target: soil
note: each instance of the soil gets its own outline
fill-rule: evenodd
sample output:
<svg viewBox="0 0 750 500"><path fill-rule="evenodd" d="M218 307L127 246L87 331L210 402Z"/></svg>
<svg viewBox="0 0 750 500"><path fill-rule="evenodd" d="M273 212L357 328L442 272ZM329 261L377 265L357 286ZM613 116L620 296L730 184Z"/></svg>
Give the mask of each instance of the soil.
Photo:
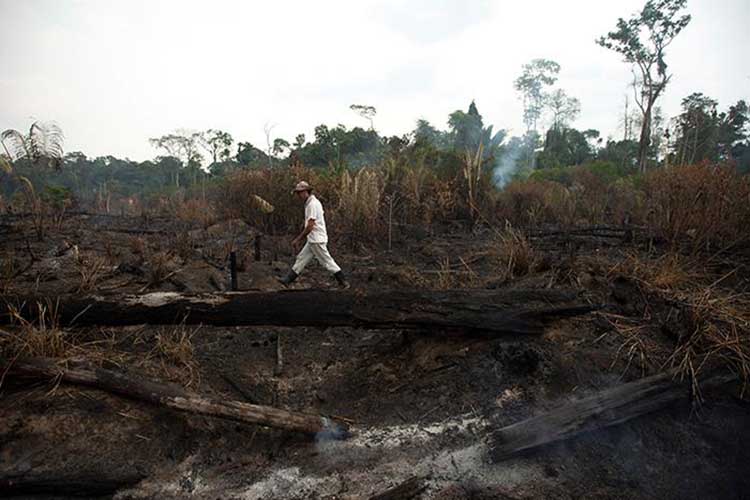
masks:
<svg viewBox="0 0 750 500"><path fill-rule="evenodd" d="M354 436L341 442L171 411L85 387L6 378L0 388L0 495L27 498L223 498L250 499L301 498L340 499L368 498L414 476L425 478L421 499L750 498L750 407L733 386L706 393L699 409L688 401L626 423L549 446L497 464L489 462L486 441L489 430L516 422L554 406L656 372L649 363L628 363L621 349L623 341L599 314L554 322L541 338L525 340L458 335L453 332L377 331L349 328L204 327L189 329L193 352L187 363L153 352L168 327L148 326L70 330L80 342L106 339L129 369L185 384L208 395L339 417L350 421ZM240 253L240 289L281 290L276 280L293 260L286 236L264 235L260 262L253 260L254 229L237 220L202 228L164 219L76 215L39 242L21 220L9 217L3 221L0 248L7 276L24 272L5 282L4 293L78 293L117 294L153 291L217 291L228 287L227 252L231 247ZM650 243L595 236L558 236L532 240L540 258L532 273L508 276L491 255L495 241L490 230L448 227L421 235L397 237L391 252L361 245L355 251L332 242L330 251L351 278L353 292L420 287L555 287L578 290L589 302L609 304L609 310L628 317L642 314L646 303L626 281L610 280L609 269L632 252L648 252ZM292 285L297 288L334 288L335 282L315 263ZM667 349L674 343L673 333L666 332L650 340ZM97 264L101 274L87 286L82 277ZM277 345L280 341L284 366L277 367ZM660 304L648 304L658 322Z"/></svg>

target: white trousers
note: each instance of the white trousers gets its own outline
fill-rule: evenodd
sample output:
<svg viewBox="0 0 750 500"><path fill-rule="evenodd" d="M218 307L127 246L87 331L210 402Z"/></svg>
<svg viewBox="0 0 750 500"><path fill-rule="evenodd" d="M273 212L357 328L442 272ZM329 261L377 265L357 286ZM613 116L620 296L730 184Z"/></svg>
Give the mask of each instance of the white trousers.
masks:
<svg viewBox="0 0 750 500"><path fill-rule="evenodd" d="M332 273L336 273L341 270L328 251L326 243L313 243L307 242L296 258L296 261L292 269L298 275L302 273L302 272L312 259L314 257L327 270Z"/></svg>

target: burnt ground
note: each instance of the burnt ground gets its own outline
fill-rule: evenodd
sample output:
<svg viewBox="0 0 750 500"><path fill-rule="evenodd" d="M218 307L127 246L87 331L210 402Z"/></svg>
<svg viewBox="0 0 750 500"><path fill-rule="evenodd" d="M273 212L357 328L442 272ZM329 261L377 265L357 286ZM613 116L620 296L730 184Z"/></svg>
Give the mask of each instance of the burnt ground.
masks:
<svg viewBox="0 0 750 500"><path fill-rule="evenodd" d="M208 395L342 417L350 422L356 434L346 441L315 440L286 432L179 413L87 388L7 378L0 389L0 482L0 495L39 498L366 498L415 475L427 477L422 498L450 499L687 498L750 498L750 407L733 386L706 393L699 409L688 401L603 431L598 431L493 465L488 459L486 437L490 428L513 423L563 402L658 371L653 362L626 362L622 338L600 314L554 322L541 338L526 340L464 336L442 331L373 331L349 328L200 327L187 329L193 349L188 359L167 355L154 348L171 327L148 326L71 330L66 335L118 353L117 362L136 371L182 383ZM240 288L279 290L275 279L293 259L283 237L264 236L261 262L251 260L254 231L240 222L222 223L207 229L187 227L170 220L77 215L40 243L19 220L6 218L1 246L6 278L3 293L84 293L115 294L151 291L218 291L227 285L226 252L231 247L240 250ZM557 287L578 290L587 301L607 303L616 314L642 316L645 298L610 276L613 265L635 252L645 252L648 245L614 236L557 237L531 240L538 257L532 272L508 276L494 257L492 232L448 227L433 234L405 230L391 253L362 246L354 250L332 243L332 254L351 275L353 291L424 287ZM314 263L294 287L334 287L325 273ZM673 342L669 327L648 340L668 350ZM281 342L283 368L278 372L276 343ZM86 271L97 268L101 273L86 284ZM649 304L654 321L659 321L658 304ZM745 286L747 278L737 276L735 286Z"/></svg>

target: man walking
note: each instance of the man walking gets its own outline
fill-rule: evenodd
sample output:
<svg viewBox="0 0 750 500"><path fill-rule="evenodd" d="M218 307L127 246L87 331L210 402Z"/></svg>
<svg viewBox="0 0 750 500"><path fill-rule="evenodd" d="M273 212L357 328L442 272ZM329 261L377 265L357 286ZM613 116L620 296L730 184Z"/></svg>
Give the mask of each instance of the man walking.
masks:
<svg viewBox="0 0 750 500"><path fill-rule="evenodd" d="M340 286L346 290L350 286L343 273L330 254L327 248L328 240L323 208L319 200L313 195L311 186L306 181L300 181L291 192L304 202L305 210L305 222L303 230L292 242L296 251L304 240L304 246L297 256L295 264L285 277L278 279L282 284L287 285L294 282L314 256L322 266L333 274Z"/></svg>

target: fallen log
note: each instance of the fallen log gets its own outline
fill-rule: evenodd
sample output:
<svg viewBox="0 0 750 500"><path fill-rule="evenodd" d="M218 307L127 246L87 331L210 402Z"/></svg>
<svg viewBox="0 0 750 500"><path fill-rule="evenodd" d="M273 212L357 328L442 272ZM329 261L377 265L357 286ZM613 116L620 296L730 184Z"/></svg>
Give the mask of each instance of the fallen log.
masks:
<svg viewBox="0 0 750 500"><path fill-rule="evenodd" d="M97 475L71 476L71 477L57 475L53 473L45 474L41 473L10 475L0 475L0 496L62 495L66 496L89 497L111 496L121 489L133 486L146 477L140 473L124 473L120 475L114 472Z"/></svg>
<svg viewBox="0 0 750 500"><path fill-rule="evenodd" d="M571 438L582 433L619 424L634 418L660 409L680 399L687 399L690 394L690 383L675 380L676 373L674 370L612 388L582 399L560 405L550 411L492 432L489 438L489 454L492 461L497 462L508 459L521 453L547 444ZM701 387L717 386L736 380L735 375L717 375L702 382Z"/></svg>
<svg viewBox="0 0 750 500"><path fill-rule="evenodd" d="M343 439L349 436L348 425L322 416L289 411L267 406L257 405L237 401L216 399L188 391L180 386L150 380L122 371L115 371L102 368L83 362L58 363L50 359L32 358L17 361L1 370L9 369L9 373L39 378L59 379L64 382L89 386L138 400L190 413L227 419L244 423L255 424L313 435L323 435L335 439Z"/></svg>
<svg viewBox="0 0 750 500"><path fill-rule="evenodd" d="M40 305L54 304L59 324L81 326L98 325L117 326L141 324L200 324L220 326L275 325L280 326L352 326L376 329L411 328L422 329L470 330L506 334L537 335L543 333L545 321L588 313L598 307L576 302L576 294L550 290L496 290L396 291L370 294L319 290L292 290L279 292L253 292L185 294L169 292L119 296L6 297L7 302L14 305L24 317L32 321L39 316ZM12 318L8 311L0 310L0 324L9 322Z"/></svg>

